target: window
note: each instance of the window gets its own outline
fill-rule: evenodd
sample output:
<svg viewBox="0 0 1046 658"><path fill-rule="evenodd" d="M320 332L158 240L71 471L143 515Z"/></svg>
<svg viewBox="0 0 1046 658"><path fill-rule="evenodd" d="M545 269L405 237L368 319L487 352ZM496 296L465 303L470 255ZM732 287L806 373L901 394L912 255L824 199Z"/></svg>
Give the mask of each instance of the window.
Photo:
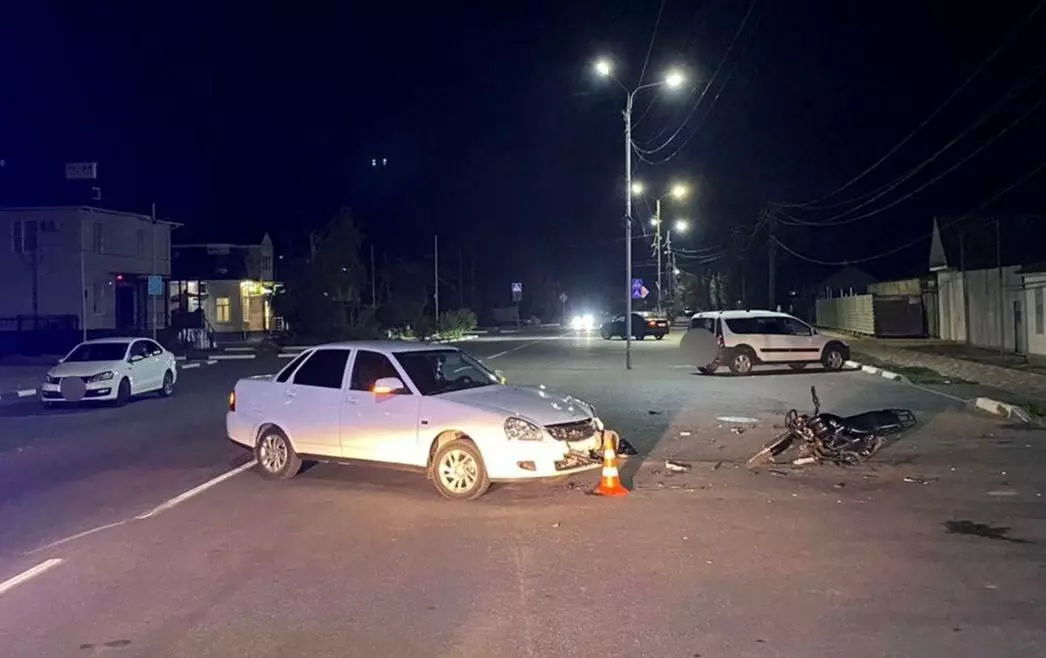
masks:
<svg viewBox="0 0 1046 658"><path fill-rule="evenodd" d="M311 352L306 351L299 355L287 366L280 372L275 381L279 383L283 383L287 381L301 363Z"/></svg>
<svg viewBox="0 0 1046 658"><path fill-rule="evenodd" d="M293 383L299 385L336 389L342 388L344 373L350 351L343 349L321 349L314 352L300 367L295 374Z"/></svg>
<svg viewBox="0 0 1046 658"><path fill-rule="evenodd" d="M38 246L38 223L34 220L17 220L12 223L12 251L16 253L25 254L36 253Z"/></svg>
<svg viewBox="0 0 1046 658"><path fill-rule="evenodd" d="M1036 334L1040 335L1044 334L1044 323L1046 319L1044 319L1044 292L1042 287L1036 287L1034 290L1035 316L1035 326Z"/></svg>
<svg viewBox="0 0 1046 658"><path fill-rule="evenodd" d="M230 323L230 299L227 297L216 298L216 322L221 323Z"/></svg>
<svg viewBox="0 0 1046 658"><path fill-rule="evenodd" d="M147 356L157 356L163 353L163 348L158 344L150 340L143 340L142 343L144 344Z"/></svg>
<svg viewBox="0 0 1046 658"><path fill-rule="evenodd" d="M443 349L439 350L428 350L408 351L396 353L396 358L412 382L422 395L433 395L472 388L499 384L499 379L492 371L465 353L457 350Z"/></svg>
<svg viewBox="0 0 1046 658"><path fill-rule="evenodd" d="M94 222L93 227L92 239L93 251L96 253L103 253L104 249L104 239L103 224L100 222Z"/></svg>
<svg viewBox="0 0 1046 658"><path fill-rule="evenodd" d="M350 386L351 390L362 391L371 391L378 379L389 377L401 378L399 373L387 357L379 353L367 351L358 351L354 363Z"/></svg>
<svg viewBox="0 0 1046 658"><path fill-rule="evenodd" d="M140 357L144 358L150 356L150 349L145 340L139 340L132 345L129 356L134 357Z"/></svg>
<svg viewBox="0 0 1046 658"><path fill-rule="evenodd" d="M91 343L81 343L65 357L64 361L73 363L107 361L119 361L124 359L127 353L128 343L124 342L103 342Z"/></svg>
<svg viewBox="0 0 1046 658"><path fill-rule="evenodd" d="M782 318L786 334L794 336L811 336L812 332L810 327L798 320L793 318Z"/></svg>

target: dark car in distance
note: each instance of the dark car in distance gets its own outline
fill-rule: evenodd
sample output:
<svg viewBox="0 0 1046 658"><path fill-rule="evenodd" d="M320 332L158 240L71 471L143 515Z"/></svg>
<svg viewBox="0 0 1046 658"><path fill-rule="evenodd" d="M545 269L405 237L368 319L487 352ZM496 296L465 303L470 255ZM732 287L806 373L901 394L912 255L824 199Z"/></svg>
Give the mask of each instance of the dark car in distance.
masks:
<svg viewBox="0 0 1046 658"><path fill-rule="evenodd" d="M662 340L670 331L670 322L664 317L645 312L634 312L632 316L632 332L634 340L642 340L649 335L658 340ZM603 339L608 340L615 338L625 338L626 330L626 319L624 315L619 315L603 323L600 328L600 334Z"/></svg>

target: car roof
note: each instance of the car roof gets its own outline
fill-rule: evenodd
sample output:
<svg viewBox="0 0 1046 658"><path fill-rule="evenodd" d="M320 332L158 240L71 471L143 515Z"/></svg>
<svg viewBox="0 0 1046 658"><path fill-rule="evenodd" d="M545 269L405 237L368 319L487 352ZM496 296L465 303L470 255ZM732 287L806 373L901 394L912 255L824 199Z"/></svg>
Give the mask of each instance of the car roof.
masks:
<svg viewBox="0 0 1046 658"><path fill-rule="evenodd" d="M694 314L693 318L712 317L720 317L725 319L751 317L757 316L768 317L792 317L791 315L780 312L765 310L728 310L724 311L707 311Z"/></svg>
<svg viewBox="0 0 1046 658"><path fill-rule="evenodd" d="M429 343L416 341L394 340L362 340L360 341L344 341L317 345L309 349L330 348L355 349L364 349L387 353L416 352L438 350L445 350L458 351L457 347L441 343Z"/></svg>
<svg viewBox="0 0 1046 658"><path fill-rule="evenodd" d="M91 339L80 343L81 344L103 344L126 343L136 340L143 339L142 337L106 337L104 338Z"/></svg>

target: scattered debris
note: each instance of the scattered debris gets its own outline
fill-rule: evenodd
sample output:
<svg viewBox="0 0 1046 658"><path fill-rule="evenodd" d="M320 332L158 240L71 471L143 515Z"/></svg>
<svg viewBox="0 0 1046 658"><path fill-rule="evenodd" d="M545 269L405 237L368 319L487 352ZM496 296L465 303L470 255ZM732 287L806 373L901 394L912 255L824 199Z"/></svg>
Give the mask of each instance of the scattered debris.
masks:
<svg viewBox="0 0 1046 658"><path fill-rule="evenodd" d="M685 473L689 471L691 467L689 465L676 462L669 460L665 460L665 470L670 473Z"/></svg>
<svg viewBox="0 0 1046 658"><path fill-rule="evenodd" d="M743 427L735 427L731 428L731 432L732 432L739 435L744 433L746 429L746 428L742 426Z"/></svg>
<svg viewBox="0 0 1046 658"><path fill-rule="evenodd" d="M1022 544L1034 544L1035 542L1029 540L1007 537L1010 527L996 526L974 522L967 520L956 520L954 521L947 521L942 524L948 534L960 534L976 536L990 539ZM987 586L992 589L995 587Z"/></svg>
<svg viewBox="0 0 1046 658"><path fill-rule="evenodd" d="M648 415L661 415L662 412L661 411L653 410L648 410Z"/></svg>
<svg viewBox="0 0 1046 658"><path fill-rule="evenodd" d="M793 460L792 464L798 466L816 464L818 460L814 457L809 456L805 457L801 457Z"/></svg>
<svg viewBox="0 0 1046 658"><path fill-rule="evenodd" d="M846 484L845 482L839 482L834 485L834 487L840 489L845 488Z"/></svg>
<svg viewBox="0 0 1046 658"><path fill-rule="evenodd" d="M554 528L559 528L560 526L560 522L556 522L551 526Z"/></svg>
<svg viewBox="0 0 1046 658"><path fill-rule="evenodd" d="M784 471L779 469L769 469L769 473L780 476L786 476L790 474L786 471Z"/></svg>
<svg viewBox="0 0 1046 658"><path fill-rule="evenodd" d="M728 423L755 425L759 423L758 419L749 417L739 416L720 416L715 419L721 422Z"/></svg>
<svg viewBox="0 0 1046 658"><path fill-rule="evenodd" d="M1017 496L1018 492L1011 488L1003 488L987 492L987 495L992 496L1002 497Z"/></svg>
<svg viewBox="0 0 1046 658"><path fill-rule="evenodd" d="M908 483L927 484L931 484L937 481L938 478L928 478L930 479L916 478L911 476L907 476L903 478L904 482Z"/></svg>
<svg viewBox="0 0 1046 658"><path fill-rule="evenodd" d="M712 470L714 471L718 471L720 469L724 462L722 461L718 461L714 466Z"/></svg>
<svg viewBox="0 0 1046 658"><path fill-rule="evenodd" d="M638 454L638 453L634 446L626 440L619 437L617 449L617 455L622 456L633 456Z"/></svg>
<svg viewBox="0 0 1046 658"><path fill-rule="evenodd" d="M680 437L686 437L691 436L691 432L689 431L680 431L679 434Z"/></svg>

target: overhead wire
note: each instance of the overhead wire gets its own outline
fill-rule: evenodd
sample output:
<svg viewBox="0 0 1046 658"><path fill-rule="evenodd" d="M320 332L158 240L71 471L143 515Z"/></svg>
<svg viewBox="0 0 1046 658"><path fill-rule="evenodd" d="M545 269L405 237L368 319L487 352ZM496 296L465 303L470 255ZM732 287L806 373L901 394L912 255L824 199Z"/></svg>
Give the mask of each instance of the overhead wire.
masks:
<svg viewBox="0 0 1046 658"><path fill-rule="evenodd" d="M1013 28L1008 32L1001 44L985 58L976 68L935 110L905 137L870 166L839 188L819 198L803 203L784 203L776 204L785 207L805 207L822 202L849 188L873 171L906 144L939 114L1003 51L1042 8L1046 0L1040 0L1024 18Z"/></svg>
<svg viewBox="0 0 1046 658"><path fill-rule="evenodd" d="M826 220L818 221L805 221L794 217L777 208L775 220L782 225L806 227L814 227L837 226L851 223L877 215L897 205L939 181L978 155L997 141L1023 120L1046 102L1046 97L1043 97L985 143L949 167L921 185L884 206L863 214L843 219L837 219L845 214L837 215L835 221Z"/></svg>
<svg viewBox="0 0 1046 658"><path fill-rule="evenodd" d="M884 251L872 256L842 261L826 261L810 257L800 253L789 247L775 236L770 239L785 251L795 257L815 264L829 266L847 266L867 262L895 254L932 238L933 233L931 233L909 241L889 250ZM939 229L948 228L975 215L988 206L1014 189L1025 183L1046 168L1046 161L1043 161L1016 181L1008 185L972 210L958 217L939 225Z"/></svg>

